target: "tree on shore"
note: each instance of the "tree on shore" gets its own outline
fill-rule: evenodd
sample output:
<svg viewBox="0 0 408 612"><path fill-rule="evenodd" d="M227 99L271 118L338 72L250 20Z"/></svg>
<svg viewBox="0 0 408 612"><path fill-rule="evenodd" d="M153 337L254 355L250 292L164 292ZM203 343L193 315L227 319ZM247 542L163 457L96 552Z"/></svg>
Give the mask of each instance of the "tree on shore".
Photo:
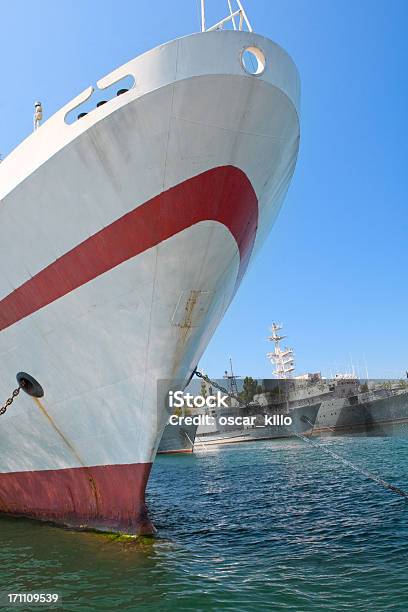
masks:
<svg viewBox="0 0 408 612"><path fill-rule="evenodd" d="M246 404L250 403L253 399L257 391L258 385L258 381L253 379L252 377L245 377L243 381L243 385L242 390L239 394L241 401Z"/></svg>

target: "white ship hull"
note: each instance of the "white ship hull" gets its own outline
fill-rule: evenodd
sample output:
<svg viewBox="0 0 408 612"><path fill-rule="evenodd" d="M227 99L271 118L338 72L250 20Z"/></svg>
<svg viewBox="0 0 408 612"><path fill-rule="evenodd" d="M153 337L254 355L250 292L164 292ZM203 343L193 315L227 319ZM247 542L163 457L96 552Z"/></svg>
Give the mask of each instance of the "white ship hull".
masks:
<svg viewBox="0 0 408 612"><path fill-rule="evenodd" d="M130 62L99 82L104 87L126 75L135 75L135 87L69 126L63 122L67 112L91 93L87 92L52 117L0 164L0 397L8 398L19 370L33 375L44 387L45 397L38 400L22 393L0 420L0 511L82 527L144 533L153 531L144 503L145 486L168 415L157 396L158 380L189 378L234 295L249 262L267 234L279 210L294 169L298 147L298 76L292 61L279 47L259 36L244 32L207 32L168 43ZM266 56L266 71L260 76L247 75L240 64L240 51L256 44Z"/></svg>

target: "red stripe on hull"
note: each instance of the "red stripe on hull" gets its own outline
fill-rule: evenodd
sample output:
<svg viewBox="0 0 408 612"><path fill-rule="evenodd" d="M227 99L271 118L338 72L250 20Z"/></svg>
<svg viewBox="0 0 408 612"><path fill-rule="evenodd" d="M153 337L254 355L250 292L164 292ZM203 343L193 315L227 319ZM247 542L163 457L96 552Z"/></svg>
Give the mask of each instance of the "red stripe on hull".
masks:
<svg viewBox="0 0 408 612"><path fill-rule="evenodd" d="M187 453L191 453L193 452L193 448L189 448L191 449L166 450L160 451L160 449L157 453L158 455L163 454L176 454Z"/></svg>
<svg viewBox="0 0 408 612"><path fill-rule="evenodd" d="M253 248L258 220L258 201L250 182L242 171L231 165L210 170L188 180L146 202L80 244L47 267L0 301L0 331L12 325L118 265L201 221L214 220L227 227L236 240L240 256L240 264L236 287L245 271ZM80 528L88 528L138 534L152 533L154 528L148 517L145 502L145 489L151 467L151 463L39 471L0 473L0 513L24 516Z"/></svg>
<svg viewBox="0 0 408 612"><path fill-rule="evenodd" d="M236 288L246 269L255 238L258 219L258 202L253 187L244 173L236 167L226 166L212 169L187 180L146 202L92 236L55 261L0 301L0 331L10 326L116 266L203 220L215 220L225 225L235 238L240 252L240 265Z"/></svg>
<svg viewBox="0 0 408 612"><path fill-rule="evenodd" d="M155 529L148 517L145 501L145 489L151 468L151 463L99 466L40 471L5 473L0 474L0 511L4 514L23 516L66 525L70 527L144 535L155 533Z"/></svg>

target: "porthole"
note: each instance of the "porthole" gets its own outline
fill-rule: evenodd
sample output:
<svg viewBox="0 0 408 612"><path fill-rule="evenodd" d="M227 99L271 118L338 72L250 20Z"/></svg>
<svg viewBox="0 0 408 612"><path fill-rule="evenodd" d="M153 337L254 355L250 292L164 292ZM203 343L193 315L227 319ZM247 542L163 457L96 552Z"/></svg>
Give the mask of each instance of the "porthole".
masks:
<svg viewBox="0 0 408 612"><path fill-rule="evenodd" d="M263 53L259 48L255 47L247 47L242 51L241 56L241 63L244 69L247 73L255 76L259 76L264 72L266 63L265 57Z"/></svg>

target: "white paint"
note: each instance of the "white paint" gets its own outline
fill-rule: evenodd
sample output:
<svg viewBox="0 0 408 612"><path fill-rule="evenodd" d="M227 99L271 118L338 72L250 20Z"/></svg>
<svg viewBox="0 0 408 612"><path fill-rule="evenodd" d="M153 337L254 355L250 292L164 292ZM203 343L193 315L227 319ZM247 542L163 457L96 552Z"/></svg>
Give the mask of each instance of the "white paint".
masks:
<svg viewBox="0 0 408 612"><path fill-rule="evenodd" d="M260 210L257 249L277 215L292 174L298 149L298 75L290 58L273 42L248 32L207 32L170 42L129 62L98 83L104 87L128 74L135 75L136 87L69 126L64 121L65 114L90 93L85 92L46 122L0 164L0 299L82 241L162 191L210 168L231 164L246 172L259 198ZM45 388L44 405L59 430L76 450L77 458L31 398L22 394L0 421L0 471L38 470L80 466L152 461L168 414L157 409L157 379L189 377L231 300L239 264L237 245L227 229L218 223L207 221L192 227L110 271L0 333L0 397L6 398L15 384L15 373L22 370L33 374ZM180 304L192 290L200 293L200 306L186 342L180 341ZM242 48L258 45L266 56L266 70L258 77L247 76L239 62Z"/></svg>

